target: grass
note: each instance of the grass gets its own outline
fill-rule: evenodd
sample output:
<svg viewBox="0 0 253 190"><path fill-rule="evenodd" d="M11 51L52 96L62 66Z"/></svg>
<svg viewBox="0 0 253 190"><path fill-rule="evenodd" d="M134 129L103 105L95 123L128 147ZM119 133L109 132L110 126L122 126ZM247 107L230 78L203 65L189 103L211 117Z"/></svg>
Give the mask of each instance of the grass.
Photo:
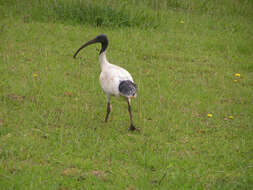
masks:
<svg viewBox="0 0 253 190"><path fill-rule="evenodd" d="M0 4L0 124L0 188L6 189L166 189L253 189L253 128L253 109L252 105L253 91L253 66L252 3L248 1L224 1L224 3L195 1L190 3L186 1L146 1L135 5L135 1L112 1L103 7L96 1L85 4L81 1L54 1L53 7L50 1L5 1ZM99 85L98 45L91 46L83 51L75 61L72 57L78 46L100 33L106 33L110 41L107 57L111 62L127 69L133 76L139 88L138 98L133 101L133 115L136 126L142 129L140 133L128 131L129 123L126 103L115 98L111 100L113 108L108 124L103 122L106 110L106 98ZM240 77L236 77L234 73L240 73ZM83 15L84 9L89 11ZM100 15L98 20L94 15Z"/></svg>

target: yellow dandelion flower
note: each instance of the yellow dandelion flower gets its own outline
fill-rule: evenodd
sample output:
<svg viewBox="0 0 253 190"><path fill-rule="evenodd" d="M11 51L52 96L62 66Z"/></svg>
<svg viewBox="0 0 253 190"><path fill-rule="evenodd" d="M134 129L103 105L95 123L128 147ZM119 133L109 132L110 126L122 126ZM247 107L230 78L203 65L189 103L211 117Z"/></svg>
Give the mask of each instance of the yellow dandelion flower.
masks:
<svg viewBox="0 0 253 190"><path fill-rule="evenodd" d="M33 77L35 78L39 76L38 75L37 73L33 73Z"/></svg>
<svg viewBox="0 0 253 190"><path fill-rule="evenodd" d="M231 116L228 116L229 119L233 119L233 116L229 115Z"/></svg>
<svg viewBox="0 0 253 190"><path fill-rule="evenodd" d="M179 22L182 24L184 24L184 21L182 20Z"/></svg>
<svg viewBox="0 0 253 190"><path fill-rule="evenodd" d="M240 73L235 73L236 78L237 77L240 77L241 76Z"/></svg>
<svg viewBox="0 0 253 190"><path fill-rule="evenodd" d="M239 81L235 79L234 78L234 82L237 83Z"/></svg>
<svg viewBox="0 0 253 190"><path fill-rule="evenodd" d="M210 113L208 113L207 116L208 117L210 118L214 116Z"/></svg>

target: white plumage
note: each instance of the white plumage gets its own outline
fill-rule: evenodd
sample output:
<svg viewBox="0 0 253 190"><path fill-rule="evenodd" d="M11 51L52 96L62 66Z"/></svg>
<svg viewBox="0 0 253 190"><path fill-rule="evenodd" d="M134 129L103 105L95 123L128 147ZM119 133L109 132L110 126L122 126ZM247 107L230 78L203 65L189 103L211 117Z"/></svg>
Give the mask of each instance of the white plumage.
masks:
<svg viewBox="0 0 253 190"><path fill-rule="evenodd" d="M133 124L131 107L130 102L131 98L135 98L137 95L137 88L136 83L135 85L132 77L128 71L116 65L111 64L107 61L106 56L106 51L108 44L108 40L106 36L107 35L102 34L91 40L89 41L80 47L75 54L74 57L75 58L79 51L85 47L91 44L96 43L101 43L101 48L99 56L99 60L101 68L100 78L100 84L104 92L106 93L107 97L107 111L105 119L105 122L107 122L111 110L110 97L113 96L121 96L125 97L128 103L128 108L130 119L130 126L129 130L134 130L136 129Z"/></svg>
<svg viewBox="0 0 253 190"><path fill-rule="evenodd" d="M111 95L119 96L120 95L125 96L128 97L128 96L121 94L120 94L119 87L120 82L123 81L129 80L133 82L134 82L132 77L128 71L120 67L109 63L106 58L105 52L104 52L99 55L99 60L101 67L100 80L100 84L105 93L110 96Z"/></svg>

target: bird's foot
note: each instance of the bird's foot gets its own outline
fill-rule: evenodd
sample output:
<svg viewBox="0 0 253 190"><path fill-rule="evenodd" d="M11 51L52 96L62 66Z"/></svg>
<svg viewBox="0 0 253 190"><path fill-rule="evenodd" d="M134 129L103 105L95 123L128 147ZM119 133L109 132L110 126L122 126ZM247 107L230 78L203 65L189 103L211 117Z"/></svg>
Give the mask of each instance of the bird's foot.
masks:
<svg viewBox="0 0 253 190"><path fill-rule="evenodd" d="M132 124L131 123L129 130L130 131L141 131L137 128Z"/></svg>

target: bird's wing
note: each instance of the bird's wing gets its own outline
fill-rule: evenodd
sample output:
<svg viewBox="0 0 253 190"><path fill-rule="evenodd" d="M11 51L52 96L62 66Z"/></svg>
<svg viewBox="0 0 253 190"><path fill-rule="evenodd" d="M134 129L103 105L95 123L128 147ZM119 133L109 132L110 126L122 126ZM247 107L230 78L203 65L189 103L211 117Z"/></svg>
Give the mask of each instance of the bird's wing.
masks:
<svg viewBox="0 0 253 190"><path fill-rule="evenodd" d="M112 65L110 68L110 70L113 76L114 76L120 80L120 81L124 80L128 80L133 81L133 79L131 75L128 71L123 68L116 65Z"/></svg>
<svg viewBox="0 0 253 190"><path fill-rule="evenodd" d="M116 95L116 96L120 95L119 89L119 85L121 81L123 81L128 80L133 82L133 79L129 72L122 68L115 65L110 65L107 69L103 70L100 75L100 82L101 86L105 93L112 95Z"/></svg>

